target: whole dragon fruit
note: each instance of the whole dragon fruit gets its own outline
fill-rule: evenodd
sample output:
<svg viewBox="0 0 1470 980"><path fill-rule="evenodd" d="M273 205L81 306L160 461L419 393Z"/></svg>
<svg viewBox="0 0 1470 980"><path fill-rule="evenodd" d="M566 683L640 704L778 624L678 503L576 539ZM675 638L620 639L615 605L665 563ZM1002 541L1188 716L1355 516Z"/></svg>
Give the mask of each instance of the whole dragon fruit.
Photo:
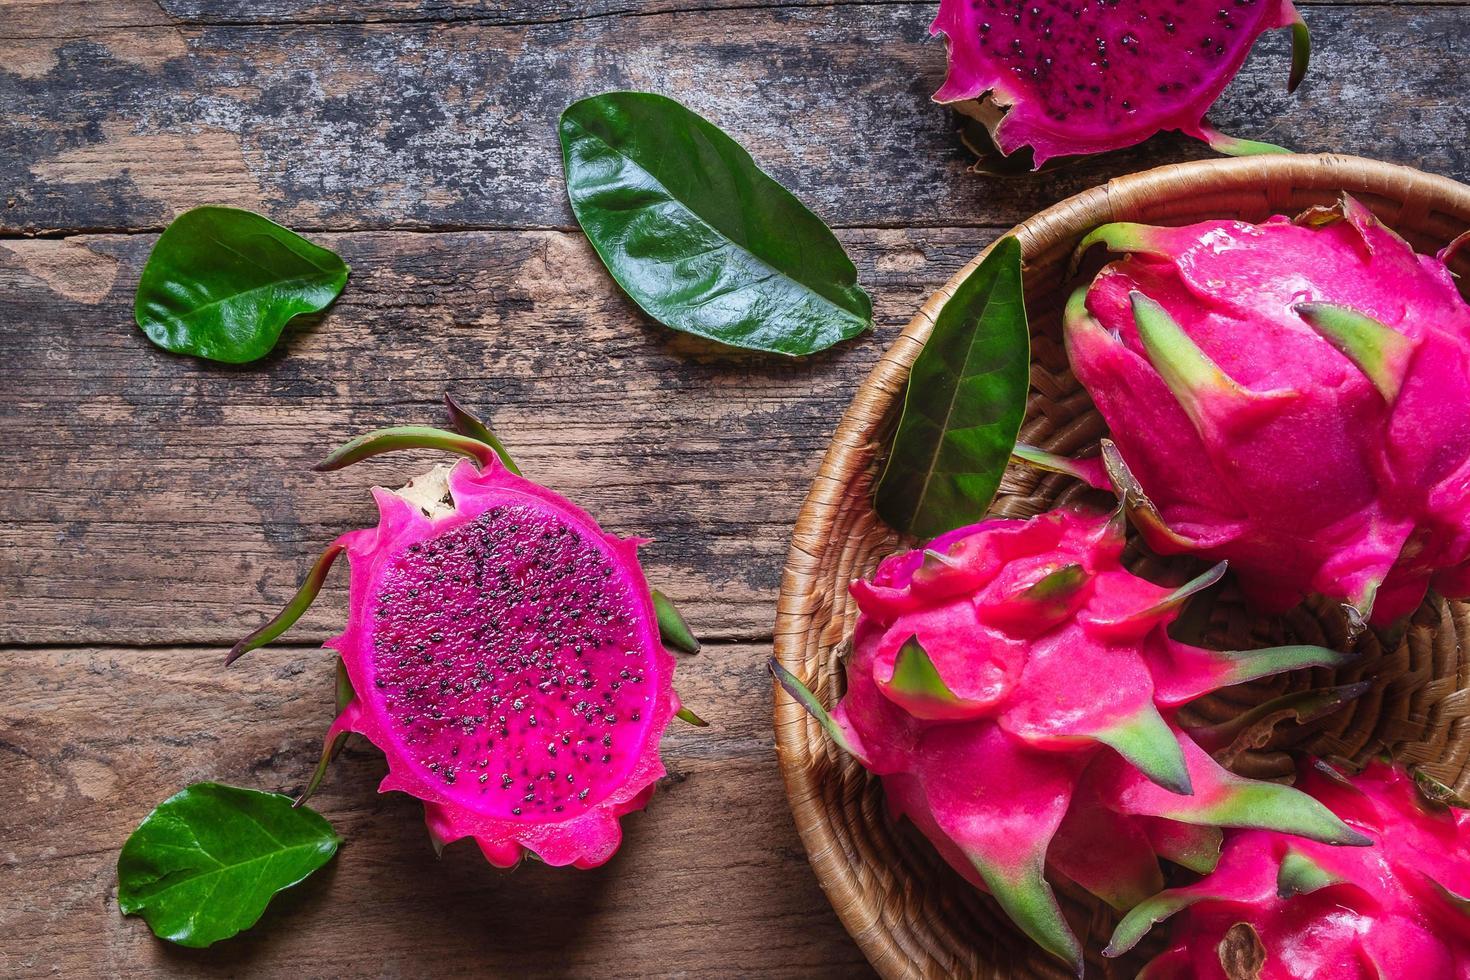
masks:
<svg viewBox="0 0 1470 980"><path fill-rule="evenodd" d="M423 800L428 828L436 845L472 837L492 864L508 868L529 853L547 864L592 867L609 860L621 840L619 817L646 805L663 770L658 740L676 713L686 718L671 684L675 663L660 641L659 611L636 558L637 541L613 538L571 502L520 476L488 429L450 402L461 434L416 426L383 429L348 443L317 467L331 470L392 449L433 448L469 457L451 468L440 466L398 492L374 488L380 519L377 527L347 532L328 547L284 612L235 646L227 662L282 635L310 605L334 559L345 552L351 565L348 629L325 645L339 652L347 683L339 689L339 715L327 734L323 765L348 732L361 733L385 753L389 769L379 791L403 791ZM676 639L681 620L658 598Z"/></svg>
<svg viewBox="0 0 1470 980"><path fill-rule="evenodd" d="M1203 120L1204 114L1239 71L1255 42L1267 29L1292 27L1295 57L1288 89L1294 91L1307 70L1311 44L1306 26L1289 0L1234 0L1230 3L1181 2L1177 0L943 0L930 32L947 36L948 76L935 97L985 124L1001 153L1008 155L1029 146L1036 168L1052 157L1095 153L1134 145L1161 131L1174 129L1204 140L1224 153L1281 152L1277 147L1223 136Z"/></svg>
<svg viewBox="0 0 1470 980"><path fill-rule="evenodd" d="M1470 595L1470 310L1446 265L1447 255L1421 256L1358 202L1345 196L1338 205L1255 225L1230 219L1171 229L1123 223L1103 226L1083 240L1082 249L1099 242L1129 255L1107 266L1067 305L1066 344L1073 369L1110 427L1116 448L1104 447L1113 483L1128 497L1149 546L1162 553L1191 552L1230 563L1247 594L1268 611L1281 611L1312 591L1342 601L1381 626L1412 612L1431 586L1450 598Z"/></svg>
<svg viewBox="0 0 1470 980"><path fill-rule="evenodd" d="M1356 778L1305 768L1297 784L1374 842L1371 848L1336 849L1266 831L1240 832L1227 840L1217 870L1196 884L1163 892L1134 908L1121 922L1105 955L1120 955L1130 949L1158 922L1172 916L1171 945L1139 975L1150 980L1316 980L1379 980L1383 978L1470 979L1470 819L1470 813L1422 799L1410 775L1377 762Z"/></svg>
<svg viewBox="0 0 1470 980"><path fill-rule="evenodd" d="M1122 568L1122 514L1110 518L1058 510L1026 521L993 520L945 534L925 548L884 559L870 581L851 585L861 613L855 628L844 699L830 715L796 678L772 661L776 677L823 724L834 741L882 779L891 813L909 818L964 877L989 892L1012 919L1041 946L1081 969L1081 951L1046 880L1049 869L1124 910L1163 888L1159 855L1200 871L1214 867L1223 825L1268 828L1344 845L1363 840L1319 804L1290 787L1239 778L1218 765L1181 725L1177 709L1211 690L1298 667L1342 663L1344 655L1312 645L1216 653L1177 642L1164 630L1187 597L1223 575L1219 566L1178 590L1154 585Z"/></svg>

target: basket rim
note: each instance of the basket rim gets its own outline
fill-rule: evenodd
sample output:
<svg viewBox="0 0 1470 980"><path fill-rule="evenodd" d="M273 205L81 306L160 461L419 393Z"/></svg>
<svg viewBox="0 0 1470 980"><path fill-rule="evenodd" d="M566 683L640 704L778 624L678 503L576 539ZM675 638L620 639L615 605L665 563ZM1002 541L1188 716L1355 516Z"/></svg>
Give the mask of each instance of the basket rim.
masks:
<svg viewBox="0 0 1470 980"><path fill-rule="evenodd" d="M808 665L799 644L822 611L807 604L807 583L828 541L825 533L856 470L849 462L875 436L873 419L883 417L900 397L911 365L925 343L939 309L1003 237L1018 236L1028 259L1060 233L1095 227L1147 209L1150 202L1177 201L1189 195L1235 190L1261 195L1273 214L1290 210L1289 195L1302 190L1371 194L1400 204L1398 219L1427 217L1432 210L1470 222L1470 185L1411 167L1342 154L1289 154L1174 163L1119 177L1058 202L997 237L952 276L920 308L865 378L841 418L797 517L781 581L773 635L774 659L800 676ZM890 937L881 917L881 897L856 875L827 818L815 769L801 763L802 751L812 741L803 708L773 682L773 722L778 760L795 823L818 881L842 923L877 972L886 977L914 976L916 965Z"/></svg>

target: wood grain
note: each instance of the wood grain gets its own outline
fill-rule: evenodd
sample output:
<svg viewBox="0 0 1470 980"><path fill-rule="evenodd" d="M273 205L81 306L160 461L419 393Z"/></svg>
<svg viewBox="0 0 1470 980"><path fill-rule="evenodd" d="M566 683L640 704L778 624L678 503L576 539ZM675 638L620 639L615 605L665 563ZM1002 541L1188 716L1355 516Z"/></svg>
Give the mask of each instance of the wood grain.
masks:
<svg viewBox="0 0 1470 980"><path fill-rule="evenodd" d="M152 236L99 236L67 240L82 267L108 268L113 285L100 300L85 292L51 241L0 244L0 285L12 316L0 318L6 412L0 416L0 493L9 501L0 522L0 642L231 643L280 607L319 551L339 532L376 521L368 489L375 482L396 485L431 464L432 455L388 457L330 475L308 469L334 445L377 426L413 422L445 424L439 398L446 389L486 411L527 472L588 507L610 531L654 538L644 553L649 576L679 602L701 636L737 639L767 638L789 527L831 429L858 382L915 305L994 235L991 231L843 232L877 298L880 333L798 362L721 350L652 325L616 290L581 237L557 232L428 234L386 233L318 236L351 263L353 274L340 302L320 324L299 329L265 362L242 370L173 357L154 350L130 322L132 294ZM339 577L293 638L324 639L342 623L346 576Z"/></svg>
<svg viewBox="0 0 1470 980"><path fill-rule="evenodd" d="M0 549L0 841L0 976L172 976L854 977L867 971L813 879L784 802L771 749L765 658L789 527L839 414L890 338L938 285L1004 228L1071 193L1120 174L1206 152L1174 136L1049 174L1009 181L973 176L949 113L928 101L943 72L943 44L927 37L934 4L882 0L0 0ZM311 647L340 624L345 590L337 579L286 647L260 651L228 673L217 667L223 647L273 612L331 536L373 520L367 486L401 481L428 460L406 455L323 476L307 469L331 445L378 424L438 420L445 388L489 414L529 473L586 505L613 531L651 536L645 566L711 644L680 667L680 692L714 727L671 731L664 748L671 775L648 811L626 820L627 845L608 867L584 874L533 866L496 873L461 845L434 860L414 802L373 792L383 764L373 749L354 742L316 800L349 842L329 870L278 901L248 935L203 953L169 948L115 910L116 848L150 808L189 782L207 778L290 792L309 774L330 709L330 663ZM706 113L835 226L875 298L879 333L799 363L715 349L654 326L617 292L572 224L561 184L555 118L572 99L619 86L665 92ZM1222 128L1242 136L1373 155L1467 178L1465 60L1470 11L1463 1L1307 3L1318 55L1306 86L1286 97L1286 38L1268 37L1213 115ZM354 268L342 300L259 365L230 369L169 356L147 345L131 322L132 293L155 232L181 210L207 202L257 208L339 250Z"/></svg>
<svg viewBox="0 0 1470 980"><path fill-rule="evenodd" d="M1000 182L971 176L949 112L928 100L943 75L943 44L928 37L928 5L879 3L810 7L739 7L669 14L645 13L498 26L477 21L149 26L99 30L98 36L30 37L35 29L16 28L9 73L0 75L0 172L15 175L0 211L0 233L158 228L182 208L212 200L248 205L301 228L569 228L554 125L560 110L579 97L612 88L648 89L679 97L742 140L768 169L833 224L856 227L1013 224L1050 203L1121 173L1209 152L1197 143L1166 135L1145 146L1033 178ZM1441 5L1318 6L1309 11L1320 61L1296 97L1286 96L1287 40L1283 31L1267 37L1212 115L1224 131L1308 150L1344 151L1389 159L1456 176L1470 170L1463 134L1470 126L1470 108L1461 97L1467 8Z"/></svg>
<svg viewBox="0 0 1470 980"><path fill-rule="evenodd" d="M680 665L679 688L713 725L711 729L672 728L663 748L669 773L647 811L625 819L625 844L610 864L586 873L528 864L510 873L492 869L469 844L454 844L437 860L424 830L421 806L402 794L376 795L385 768L380 754L361 739L352 741L312 802L347 841L329 868L272 903L261 923L240 938L195 952L153 940L141 920L120 917L115 902L117 848L153 805L194 780L209 779L296 793L313 766L331 711L332 662L318 650L266 649L226 671L213 648L30 650L0 649L0 787L9 803L0 814L4 860L0 876L0 975L409 977L514 976L853 977L867 973L860 953L847 941L811 875L785 805L771 756L764 646L716 645Z"/></svg>

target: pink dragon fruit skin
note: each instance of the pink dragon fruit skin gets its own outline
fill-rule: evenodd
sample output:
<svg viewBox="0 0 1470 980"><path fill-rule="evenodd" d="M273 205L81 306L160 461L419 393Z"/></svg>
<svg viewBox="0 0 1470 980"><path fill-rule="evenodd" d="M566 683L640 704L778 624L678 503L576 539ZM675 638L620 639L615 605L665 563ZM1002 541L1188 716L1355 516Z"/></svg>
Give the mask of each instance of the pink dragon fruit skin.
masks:
<svg viewBox="0 0 1470 980"><path fill-rule="evenodd" d="M1114 223L1085 238L1082 249L1100 241L1128 256L1109 265L1067 307L1066 342L1073 369L1111 428L1124 483L1136 485L1161 520L1140 522L1149 545L1163 553L1191 552L1230 563L1250 597L1266 611L1281 611L1314 591L1347 603L1383 626L1414 610L1431 586L1450 597L1470 595L1470 310L1441 256L1421 256L1357 202L1346 197L1335 209L1316 208L1294 221L1279 216L1261 224L1218 220L1176 229Z"/></svg>
<svg viewBox="0 0 1470 980"><path fill-rule="evenodd" d="M1056 902L1047 875L1064 877L1124 910L1162 888L1160 856L1203 870L1213 866L1223 826L1265 827L1341 844L1361 839L1319 805L1289 787L1241 779L1218 766L1176 719L1178 707L1216 688L1298 667L1342 663L1344 655L1318 647L1296 646L1246 652L1213 652L1176 642L1164 630L1186 598L1222 575L1219 568L1176 590L1153 584L1123 569L1121 517L1057 511L1026 521L993 520L946 534L923 549L884 559L870 580L851 585L860 610L847 667L847 693L830 715L800 682L773 662L773 673L827 729L832 738L882 779L892 815L908 817L963 877L992 894L1011 918L1040 945L1080 969L1081 951Z"/></svg>
<svg viewBox="0 0 1470 980"><path fill-rule="evenodd" d="M550 865L589 868L607 862L621 842L620 816L644 807L665 771L658 754L660 738L680 706L672 685L674 661L663 647L652 597L636 557L639 541L608 536L583 509L511 471L485 443L435 429L405 428L379 431L341 449L321 468L333 468L390 449L424 446L470 455L445 473L443 466L399 492L375 488L379 525L348 532L332 543L288 611L237 645L230 659L272 640L305 610L334 558L345 552L351 565L349 626L325 645L339 652L352 692L325 738L329 748L348 732L360 733L383 752L389 769L378 790L405 792L423 801L428 828L436 846L471 837L492 864L508 868L529 854Z"/></svg>
<svg viewBox="0 0 1470 980"><path fill-rule="evenodd" d="M1163 130L1180 130L1228 153L1270 152L1279 148L1223 136L1202 120L1205 113L1239 71L1256 40L1267 30L1291 26L1294 33L1294 61L1290 89L1294 90L1306 71L1311 46L1305 25L1289 0L1238 0L1232 4L1181 3L1176 0L943 0L930 32L947 36L949 72L934 100L951 104L986 123L999 150L1007 155L1030 146L1036 168L1052 157L1095 153L1134 145Z"/></svg>
<svg viewBox="0 0 1470 980"><path fill-rule="evenodd" d="M1228 980L1220 946L1232 929L1245 934L1247 946L1257 946L1258 980L1377 980L1381 978L1470 979L1470 904L1463 896L1470 894L1470 813L1423 800L1411 776L1387 764L1376 763L1352 779L1305 768L1297 784L1374 842L1370 848L1341 849L1265 831L1239 832L1226 841L1217 869L1196 884L1163 892L1136 907L1120 924L1105 955L1119 955L1132 948L1155 923L1171 917L1170 946L1139 975L1150 980Z"/></svg>

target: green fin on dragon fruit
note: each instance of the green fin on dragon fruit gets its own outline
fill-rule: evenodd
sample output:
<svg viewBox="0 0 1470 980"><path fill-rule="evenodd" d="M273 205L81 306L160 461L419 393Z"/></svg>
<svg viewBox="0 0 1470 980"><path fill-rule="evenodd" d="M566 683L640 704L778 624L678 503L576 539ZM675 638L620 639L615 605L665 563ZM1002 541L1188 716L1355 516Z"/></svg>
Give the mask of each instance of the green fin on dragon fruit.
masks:
<svg viewBox="0 0 1470 980"><path fill-rule="evenodd" d="M1337 667L1349 658L1325 647L1297 646L1248 651L1210 651L1180 643L1166 633L1186 599L1220 580L1221 567L1180 586L1158 585L1129 573L1121 563L1123 543L1116 517L1063 510L1024 521L993 520L947 533L922 548L885 558L870 579L851 584L860 612L846 666L847 692L830 712L798 678L773 661L771 671L841 747L882 780L891 813L911 820L960 874L988 893L1033 941L1080 971L1082 951L1055 898L1053 881L1067 879L1122 910L1162 887L1164 859L1203 872L1215 865L1223 827L1263 828L1333 845L1363 844L1365 839L1314 799L1290 787L1241 778L1220 766L1195 741L1180 716L1182 706L1216 688L1301 667Z"/></svg>

